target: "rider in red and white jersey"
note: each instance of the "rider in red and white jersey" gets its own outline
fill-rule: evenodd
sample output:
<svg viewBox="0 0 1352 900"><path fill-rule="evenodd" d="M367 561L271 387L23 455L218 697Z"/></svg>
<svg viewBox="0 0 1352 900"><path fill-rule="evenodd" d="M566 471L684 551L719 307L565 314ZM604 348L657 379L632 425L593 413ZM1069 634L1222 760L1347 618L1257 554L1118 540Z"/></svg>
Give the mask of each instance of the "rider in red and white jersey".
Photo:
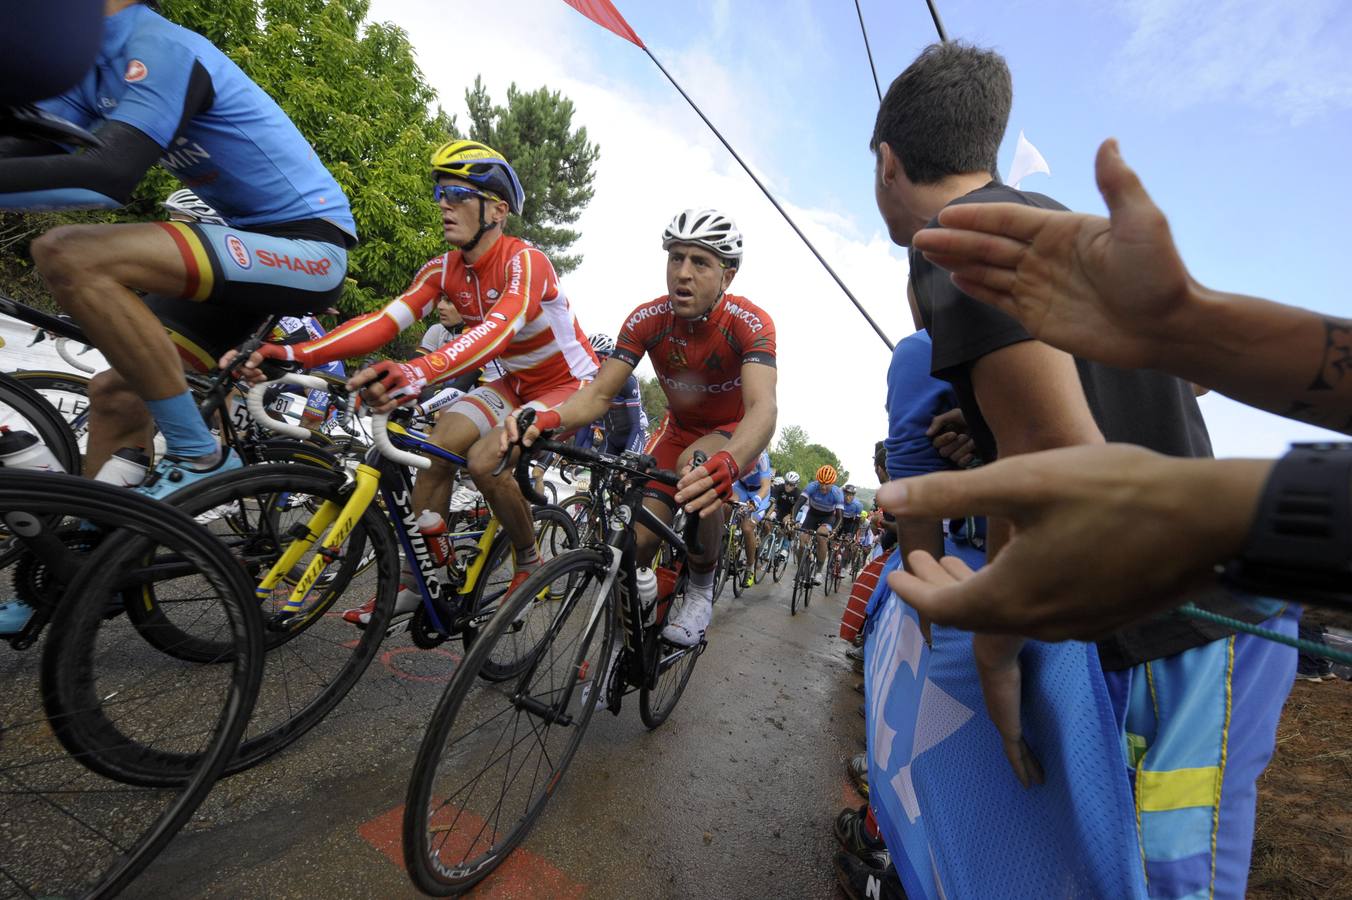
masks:
<svg viewBox="0 0 1352 900"><path fill-rule="evenodd" d="M438 149L431 159L446 240L456 248L424 264L408 289L379 312L355 319L317 340L289 346L265 345L249 362L255 366L264 357L297 361L308 367L373 351L431 312L440 299L449 298L466 324L465 330L437 350L407 362L383 361L359 372L348 382L351 388L365 388L369 404L378 412L416 401L424 388L482 368L496 360L506 374L469 392L442 412L430 435L438 445L467 456L470 474L515 546L516 586L539 564L530 509L509 471L494 479L492 472L499 459L495 431L511 409L526 405L542 409L563 403L595 375L599 364L546 255L525 241L500 232L509 212L519 213L526 197L514 170L495 150L475 141L452 141ZM443 513L448 508L454 473L452 465L435 459L431 468L419 474L413 493L413 509ZM401 590L396 614L416 610L418 594Z"/></svg>
<svg viewBox="0 0 1352 900"><path fill-rule="evenodd" d="M701 516L700 541L704 554L690 561L690 577L685 604L673 614L662 636L672 643L690 647L701 639L712 617L712 578L720 541L722 503L730 498L741 469L753 466L773 434L776 418L775 326L767 313L744 298L726 293L741 264L742 239L733 221L713 210L689 210L677 214L662 236L667 253L667 295L639 306L627 317L610 358L604 363L595 381L555 408L539 414L525 437L527 445L542 431L568 430L596 420L644 356L649 356L668 401L667 414L645 449L664 468L683 471L697 449L709 456L707 462L685 474L676 490L650 482L645 505L670 524L676 503ZM656 551L657 537L638 525L637 560L647 566ZM515 421L509 418L499 452L505 453L516 434Z"/></svg>

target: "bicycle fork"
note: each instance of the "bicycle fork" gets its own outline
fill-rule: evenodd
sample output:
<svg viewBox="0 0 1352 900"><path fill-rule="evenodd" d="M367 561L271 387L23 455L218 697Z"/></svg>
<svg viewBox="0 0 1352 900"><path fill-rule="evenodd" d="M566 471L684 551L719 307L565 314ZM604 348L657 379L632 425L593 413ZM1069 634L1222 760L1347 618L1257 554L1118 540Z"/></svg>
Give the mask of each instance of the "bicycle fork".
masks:
<svg viewBox="0 0 1352 900"><path fill-rule="evenodd" d="M319 550L296 582L285 604L267 625L274 629L294 629L307 623L317 611L318 607L304 615L298 615L303 609L305 600L323 570L340 556L339 550L376 494L380 476L378 471L364 463L358 465L355 472L355 486L342 508L332 501L325 501L304 526L304 534L293 540L256 588L256 597L264 601L327 530L328 534Z"/></svg>

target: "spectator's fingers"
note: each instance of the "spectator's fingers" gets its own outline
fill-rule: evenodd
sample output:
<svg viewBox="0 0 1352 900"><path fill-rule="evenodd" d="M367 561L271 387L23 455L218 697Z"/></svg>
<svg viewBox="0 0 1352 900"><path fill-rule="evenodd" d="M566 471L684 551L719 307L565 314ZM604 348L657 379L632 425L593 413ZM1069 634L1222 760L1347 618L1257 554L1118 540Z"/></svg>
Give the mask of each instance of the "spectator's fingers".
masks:
<svg viewBox="0 0 1352 900"><path fill-rule="evenodd" d="M1010 292L998 290L977 279L970 279L959 273L950 274L950 279L957 288L968 295L1001 311L1016 319L1021 309Z"/></svg>
<svg viewBox="0 0 1352 900"><path fill-rule="evenodd" d="M932 417L932 421L926 431L926 436L933 438L938 433L950 431L966 431L966 425L965 418L959 406Z"/></svg>
<svg viewBox="0 0 1352 900"><path fill-rule="evenodd" d="M983 204L963 204L946 207L939 215L940 229L924 229L915 235L913 246L923 250L930 242L941 239L933 236L936 232L940 234L950 230L973 232L1003 237L1024 243L1031 242L1054 212L1021 204L1007 203L987 203Z"/></svg>
<svg viewBox="0 0 1352 900"><path fill-rule="evenodd" d="M964 581L973 575L974 571L959 557L946 555L937 562L952 579L956 583Z"/></svg>
<svg viewBox="0 0 1352 900"><path fill-rule="evenodd" d="M932 444L935 448L940 450L958 440L960 436L957 432L951 431L945 431L933 436L932 440Z"/></svg>
<svg viewBox="0 0 1352 900"><path fill-rule="evenodd" d="M969 471L938 473L895 480L879 488L876 499L884 509L898 515L950 518L972 515L992 515L1020 519L1027 508L1026 491L1017 478L1012 478L1007 468L993 465Z"/></svg>
<svg viewBox="0 0 1352 900"><path fill-rule="evenodd" d="M926 258L945 269L951 269L953 263L960 264L978 262L983 264L1013 269L1017 266L1029 245L1027 240L1008 237L1003 233L996 233L945 226L937 229L925 229L915 235L913 247L923 252Z"/></svg>

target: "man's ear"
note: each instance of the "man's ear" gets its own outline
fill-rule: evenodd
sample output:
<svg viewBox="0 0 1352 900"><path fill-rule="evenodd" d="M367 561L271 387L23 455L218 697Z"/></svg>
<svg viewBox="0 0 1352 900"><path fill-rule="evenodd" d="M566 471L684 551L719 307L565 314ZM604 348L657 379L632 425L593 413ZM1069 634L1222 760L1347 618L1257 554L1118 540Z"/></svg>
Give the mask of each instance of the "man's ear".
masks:
<svg viewBox="0 0 1352 900"><path fill-rule="evenodd" d="M729 267L724 269L723 268L722 289L726 293L739 269L736 267Z"/></svg>
<svg viewBox="0 0 1352 900"><path fill-rule="evenodd" d="M878 144L877 153L877 165L880 179L883 185L889 186L895 181L900 163L892 148L883 140Z"/></svg>
<svg viewBox="0 0 1352 900"><path fill-rule="evenodd" d="M500 226L505 223L510 213L510 207L506 201L498 201L492 205L494 208L492 216L492 221Z"/></svg>

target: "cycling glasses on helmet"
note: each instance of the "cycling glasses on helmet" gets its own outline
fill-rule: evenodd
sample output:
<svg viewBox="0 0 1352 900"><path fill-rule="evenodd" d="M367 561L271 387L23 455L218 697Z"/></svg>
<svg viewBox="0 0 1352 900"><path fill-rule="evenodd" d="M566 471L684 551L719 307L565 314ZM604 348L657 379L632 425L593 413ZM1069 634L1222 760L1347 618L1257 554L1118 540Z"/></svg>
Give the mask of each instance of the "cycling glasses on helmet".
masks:
<svg viewBox="0 0 1352 900"><path fill-rule="evenodd" d="M456 205L475 198L480 198L495 202L501 202L500 198L488 193L462 186L436 184L433 189L434 200L439 202L444 199L448 205Z"/></svg>

